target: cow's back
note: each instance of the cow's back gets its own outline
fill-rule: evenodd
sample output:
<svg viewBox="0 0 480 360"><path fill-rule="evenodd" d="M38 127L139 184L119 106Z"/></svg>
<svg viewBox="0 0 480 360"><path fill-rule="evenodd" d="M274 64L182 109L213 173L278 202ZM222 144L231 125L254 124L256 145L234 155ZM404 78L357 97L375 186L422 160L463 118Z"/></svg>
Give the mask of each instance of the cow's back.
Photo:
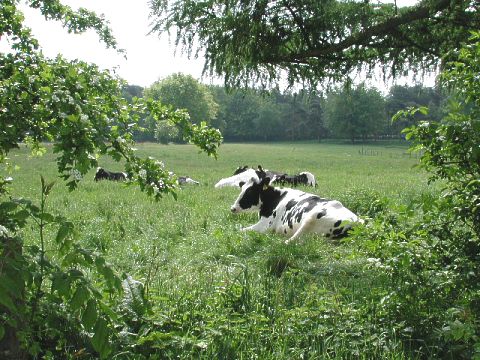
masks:
<svg viewBox="0 0 480 360"><path fill-rule="evenodd" d="M320 198L319 196L292 189L289 189L287 194L279 204L272 215L271 223L271 227L273 231L289 236L295 234L302 225L305 231L334 237L340 235L349 227L348 223L354 222L358 221L358 217L348 209L343 206L339 201Z"/></svg>

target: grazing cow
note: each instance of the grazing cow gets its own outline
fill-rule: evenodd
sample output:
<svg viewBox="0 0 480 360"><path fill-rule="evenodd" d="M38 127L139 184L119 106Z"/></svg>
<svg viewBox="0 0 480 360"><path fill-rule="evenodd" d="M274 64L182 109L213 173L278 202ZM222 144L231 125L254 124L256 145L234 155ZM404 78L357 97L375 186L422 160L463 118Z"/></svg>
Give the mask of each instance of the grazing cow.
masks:
<svg viewBox="0 0 480 360"><path fill-rule="evenodd" d="M187 176L179 176L177 179L177 183L180 185L190 184L199 185L200 183Z"/></svg>
<svg viewBox="0 0 480 360"><path fill-rule="evenodd" d="M288 184L295 186L300 185L307 185L317 187L317 182L316 184L315 178L313 174L309 172L302 172L297 175L288 175L286 174L274 176L271 181L271 183Z"/></svg>
<svg viewBox="0 0 480 360"><path fill-rule="evenodd" d="M252 231L265 232L269 230L289 236L288 243L305 233L318 233L328 237L339 237L345 234L354 222L364 222L338 201L325 199L313 194L290 188L277 188L270 185L270 179L266 177L262 179L252 178L243 185L239 196L231 208L232 213L238 213L251 210L259 210L260 220L255 224L241 230L246 231Z"/></svg>
<svg viewBox="0 0 480 360"><path fill-rule="evenodd" d="M114 172L108 171L100 167L98 167L94 178L95 181L104 180L125 181L128 177L127 173L122 172Z"/></svg>
<svg viewBox="0 0 480 360"><path fill-rule="evenodd" d="M241 166L236 169L231 177L221 179L215 184L215 188L223 187L228 186L242 186L246 182L253 177L259 179L260 179L266 176L270 177L270 178L283 176L287 174L284 173L263 169L261 165L258 165L258 170L256 170L245 165L246 166Z"/></svg>

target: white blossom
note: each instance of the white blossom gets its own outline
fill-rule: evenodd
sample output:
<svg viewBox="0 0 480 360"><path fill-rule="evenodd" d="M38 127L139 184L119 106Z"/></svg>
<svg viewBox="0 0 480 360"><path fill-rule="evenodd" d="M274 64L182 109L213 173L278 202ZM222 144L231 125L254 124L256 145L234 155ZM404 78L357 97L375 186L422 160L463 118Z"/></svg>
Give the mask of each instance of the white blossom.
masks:
<svg viewBox="0 0 480 360"><path fill-rule="evenodd" d="M138 174L138 175L141 179L145 180L147 176L147 171L145 169L141 169Z"/></svg>
<svg viewBox="0 0 480 360"><path fill-rule="evenodd" d="M6 236L10 235L8 233L8 231L4 226L0 225L0 236L8 237Z"/></svg>
<svg viewBox="0 0 480 360"><path fill-rule="evenodd" d="M71 171L70 169L70 175L75 179L73 180L80 181L82 179L82 175L78 169L72 169Z"/></svg>
<svg viewBox="0 0 480 360"><path fill-rule="evenodd" d="M155 195L159 193L159 190L160 192L158 185L153 182L150 184L153 189Z"/></svg>

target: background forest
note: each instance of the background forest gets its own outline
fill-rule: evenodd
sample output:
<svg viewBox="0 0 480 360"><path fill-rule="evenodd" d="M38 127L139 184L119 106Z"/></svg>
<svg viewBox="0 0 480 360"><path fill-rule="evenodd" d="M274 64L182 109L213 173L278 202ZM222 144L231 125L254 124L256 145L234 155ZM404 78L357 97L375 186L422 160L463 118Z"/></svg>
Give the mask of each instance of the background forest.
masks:
<svg viewBox="0 0 480 360"><path fill-rule="evenodd" d="M128 85L123 89L124 96L129 102L135 97L153 98L173 107L187 109L193 122L205 121L210 125L220 130L226 141L277 141L320 140L328 138L345 139L351 141L401 138L401 130L427 118L419 112L407 120L392 122L391 117L400 110L413 107L430 107L429 119L440 119L447 95L439 90L421 85L409 86L396 85L391 87L387 95L383 95L378 89L363 84L342 86L320 94L306 91L281 91L277 89L262 91L254 89L228 90L222 86L202 84L191 76L178 73L158 81L146 88L134 85ZM180 131L166 122L157 122L150 118L140 119L145 131L135 133L136 141L158 141L162 143L174 142L179 143L183 142Z"/></svg>

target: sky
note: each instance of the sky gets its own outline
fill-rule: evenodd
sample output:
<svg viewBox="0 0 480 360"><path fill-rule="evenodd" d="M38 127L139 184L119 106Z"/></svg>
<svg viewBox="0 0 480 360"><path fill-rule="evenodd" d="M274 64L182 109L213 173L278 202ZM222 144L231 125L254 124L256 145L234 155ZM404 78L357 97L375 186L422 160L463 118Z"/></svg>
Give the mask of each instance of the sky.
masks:
<svg viewBox="0 0 480 360"><path fill-rule="evenodd" d="M189 74L204 83L223 84L222 79L217 78L201 77L204 63L203 58L189 59L174 46L174 38L169 38L168 34L162 34L159 38L157 34L148 35L150 28L151 20L149 14L148 0L139 0L133 1L117 0L64 0L61 2L75 9L80 6L104 15L109 22L119 47L126 50L126 58L112 49L106 49L95 33L90 31L82 35L69 34L63 29L60 23L52 21L47 21L40 15L38 10L32 9L26 6L22 7L26 18L26 23L32 30L34 35L39 41L45 55L49 57L55 57L59 52L68 59L79 59L96 64L103 69L112 69L130 84L146 87L158 80L178 72ZM397 6L414 5L418 0L397 0ZM370 85L386 89L392 84L385 84L380 80L372 81ZM0 41L0 51L5 51L9 47L3 37ZM396 82L402 85L411 83L412 79L400 79ZM433 79L425 79L425 86L433 86Z"/></svg>

